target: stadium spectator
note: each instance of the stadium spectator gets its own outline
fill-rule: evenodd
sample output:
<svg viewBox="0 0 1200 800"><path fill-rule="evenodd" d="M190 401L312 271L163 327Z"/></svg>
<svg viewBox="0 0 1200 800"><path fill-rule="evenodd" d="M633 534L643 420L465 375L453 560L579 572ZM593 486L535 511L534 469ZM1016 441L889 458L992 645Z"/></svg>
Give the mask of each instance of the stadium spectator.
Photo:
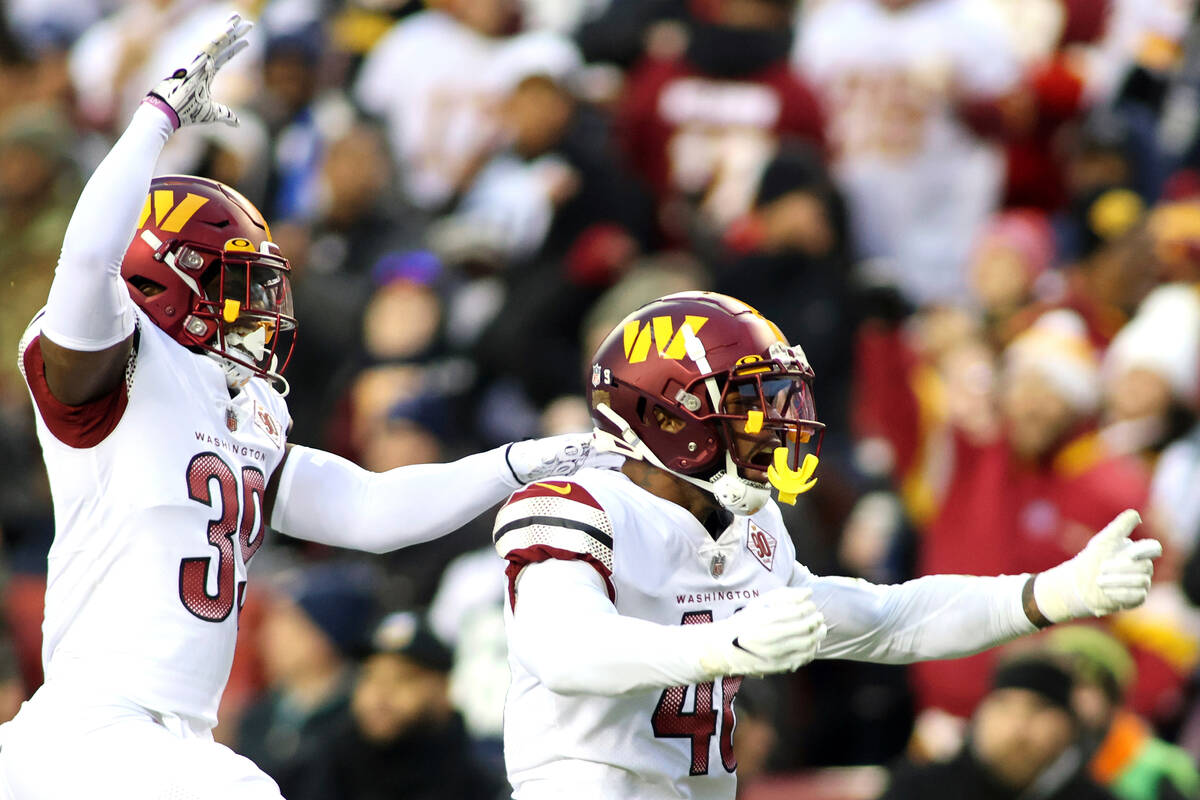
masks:
<svg viewBox="0 0 1200 800"><path fill-rule="evenodd" d="M399 797L417 800L452 798L464 800L493 800L499 792L499 780L483 771L474 760L460 717L454 711L449 698L447 674L451 665L451 654L430 631L423 619L412 613L400 612L385 617L372 636L369 651L354 685L349 712L338 719L312 760L303 787L289 796L294 800L314 800L335 797L347 800L382 800Z"/></svg>
<svg viewBox="0 0 1200 800"><path fill-rule="evenodd" d="M659 201L659 222L672 240L684 239L694 226L720 231L751 208L759 174L781 140L796 138L822 152L825 145L824 114L809 86L791 71L787 58L794 39L788 28L795 5L794 0L722 0L705 4L708 14L691 13L685 22L686 48L682 53L658 56L652 51L630 71L620 113L621 133L632 164L654 189Z"/></svg>
<svg viewBox="0 0 1200 800"><path fill-rule="evenodd" d="M1071 704L1083 732L1082 739L1089 758L1089 771L1093 779L1105 786L1120 800L1176 800L1200 797L1200 770L1189 753L1159 738L1147 722L1123 706L1124 694L1133 681L1136 668L1132 658L1119 641L1092 627L1070 626L1056 629L1047 635L1047 647L1050 652L1064 657L1074 676Z"/></svg>
<svg viewBox="0 0 1200 800"><path fill-rule="evenodd" d="M1080 319L1064 310L1047 314L1007 347L998 382L999 425L987 436L953 424L946 452L938 453L941 485L904 488L927 503L928 520L918 548L918 574L1038 571L1056 563L1079 546L1077 537L1124 507L1144 508L1149 491L1149 475L1140 464L1113 455L1092 427L1100 398L1099 366ZM920 472L922 449L934 442L904 438L931 418L921 410L919 373L902 349L878 348L885 339L867 334L860 350L860 397L880 414L859 416L865 431L892 442L901 481L929 478ZM991 660L986 654L954 663L930 662L911 669L920 703L966 716L982 694Z"/></svg>
<svg viewBox="0 0 1200 800"><path fill-rule="evenodd" d="M1148 295L1133 318L1120 330L1105 355L1103 364L1105 420L1101 433L1114 451L1145 457L1151 465L1164 448L1187 432L1195 422L1198 392L1200 388L1200 297L1195 288L1183 284L1162 285Z"/></svg>
<svg viewBox="0 0 1200 800"><path fill-rule="evenodd" d="M496 127L492 114L496 99L490 83L491 62L497 38L512 30L514 7L512 0L434 0L426 10L400 20L366 57L353 89L357 102L368 112L386 121L393 156L410 201L424 210L442 210L464 189L496 144Z"/></svg>
<svg viewBox="0 0 1200 800"><path fill-rule="evenodd" d="M903 765L894 772L891 784L879 800L930 800L972 798L979 800L1015 800L1024 796L1051 800L1111 800L1111 795L1088 778L1079 749L1079 722L1071 707L1072 676L1062 667L1046 659L1026 657L1001 666L992 678L990 689L974 711L969 739L953 761L919 766Z"/></svg>
<svg viewBox="0 0 1200 800"><path fill-rule="evenodd" d="M268 680L268 691L242 713L238 735L239 750L275 780L284 796L292 797L303 788L305 770L323 734L348 708L352 673L351 662L364 648L373 618L373 600L364 581L370 574L331 564L306 569L281 586L282 591L271 601L261 628L259 647Z"/></svg>
<svg viewBox="0 0 1200 800"><path fill-rule="evenodd" d="M504 268L505 303L479 337L475 356L493 375L499 371L517 379L534 404L541 406L578 383L578 321L599 295L620 277L649 239L649 200L626 172L610 135L608 121L593 109L576 101L571 90L581 64L576 48L567 41L545 32L524 34L503 45L496 58L497 80L506 86L500 120L512 143L481 171L450 223L486 238L479 244L495 251L495 261ZM523 350L535 341L543 357L526 359Z"/></svg>
<svg viewBox="0 0 1200 800"><path fill-rule="evenodd" d="M964 264L982 226L999 201L1004 179L1003 154L993 138L1023 124L1020 74L1015 49L989 5L964 0L851 0L817 5L805 18L793 53L798 69L820 94L829 115L828 133L837 177L846 194L855 244L861 255L886 259L888 275L915 302L962 300L966 287Z"/></svg>

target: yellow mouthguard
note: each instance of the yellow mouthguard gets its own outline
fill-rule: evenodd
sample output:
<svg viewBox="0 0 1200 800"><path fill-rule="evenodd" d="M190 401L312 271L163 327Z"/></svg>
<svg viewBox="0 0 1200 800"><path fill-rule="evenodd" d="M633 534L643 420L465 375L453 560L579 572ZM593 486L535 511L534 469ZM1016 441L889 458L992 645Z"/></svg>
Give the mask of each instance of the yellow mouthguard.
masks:
<svg viewBox="0 0 1200 800"><path fill-rule="evenodd" d="M226 298L224 302L223 312L222 316L226 323L232 323L237 320L240 315L240 301Z"/></svg>
<svg viewBox="0 0 1200 800"><path fill-rule="evenodd" d="M798 495L812 489L817 479L812 477L818 465L819 459L811 453L806 454L799 470L792 470L788 464L788 452L786 447L775 448L773 464L767 468L768 481L778 490L778 501L791 505L795 504Z"/></svg>
<svg viewBox="0 0 1200 800"><path fill-rule="evenodd" d="M749 434L757 434L762 430L763 422L763 412L756 410L747 411L747 418L744 424L744 431Z"/></svg>

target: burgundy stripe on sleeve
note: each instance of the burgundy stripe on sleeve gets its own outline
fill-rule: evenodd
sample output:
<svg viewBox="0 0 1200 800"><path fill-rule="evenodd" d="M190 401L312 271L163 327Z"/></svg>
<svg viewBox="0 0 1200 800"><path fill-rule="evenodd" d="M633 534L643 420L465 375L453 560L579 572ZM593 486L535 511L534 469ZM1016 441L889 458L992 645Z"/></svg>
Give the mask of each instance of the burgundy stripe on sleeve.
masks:
<svg viewBox="0 0 1200 800"><path fill-rule="evenodd" d="M46 382L44 371L44 360L40 345L40 335L33 338L22 355L25 377L38 410L49 431L61 442L72 448L85 449L98 445L113 431L121 419L128 403L127 385L124 379L108 394L83 404L73 406L62 403L53 396Z"/></svg>

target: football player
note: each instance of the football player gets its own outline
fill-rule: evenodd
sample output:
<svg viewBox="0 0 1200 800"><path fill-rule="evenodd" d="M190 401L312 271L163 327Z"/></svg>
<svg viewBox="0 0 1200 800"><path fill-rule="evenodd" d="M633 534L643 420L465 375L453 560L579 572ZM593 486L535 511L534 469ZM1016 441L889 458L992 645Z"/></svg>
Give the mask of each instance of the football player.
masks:
<svg viewBox="0 0 1200 800"><path fill-rule="evenodd" d="M519 443L447 464L413 466L375 475L330 454L287 444L286 367L293 328L288 266L259 211L234 189L189 175L151 178L159 152L175 128L198 123L236 123L235 114L209 97L214 72L243 47L250 24L237 17L192 62L156 86L85 187L70 223L48 300L23 339L19 359L36 409L36 423L52 488L57 531L49 556L43 647L45 683L0 734L0 798L280 798L275 783L248 761L213 741L211 731L231 665L249 563L270 528L324 544L382 552L451 532L529 481L571 472L591 455L590 434Z"/></svg>
<svg viewBox="0 0 1200 800"><path fill-rule="evenodd" d="M734 798L734 700L744 675L792 671L815 658L841 658L890 663L964 656L1064 620L1107 614L1145 601L1160 543L1128 539L1139 518L1135 511L1124 511L1071 560L1040 574L985 577L936 575L886 587L841 577L817 577L798 561L770 489L788 503L813 485L822 426L815 418L811 370L800 347L790 346L778 328L746 304L725 295L690 292L666 296L635 311L612 331L595 354L588 393L598 436L628 458L621 470L583 469L570 480L538 481L512 495L495 522L495 547L509 561L506 613L512 680L505 713L505 749L509 777L518 800L550 798Z"/></svg>

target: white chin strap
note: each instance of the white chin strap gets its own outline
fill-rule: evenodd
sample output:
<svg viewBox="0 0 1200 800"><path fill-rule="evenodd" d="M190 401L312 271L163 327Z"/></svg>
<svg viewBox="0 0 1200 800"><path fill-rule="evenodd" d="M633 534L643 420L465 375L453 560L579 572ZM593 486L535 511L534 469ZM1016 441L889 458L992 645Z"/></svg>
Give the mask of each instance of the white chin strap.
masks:
<svg viewBox="0 0 1200 800"><path fill-rule="evenodd" d="M257 364L263 357L267 351L266 327L261 325L248 332L234 330L224 334L225 346ZM206 351L222 366L229 389L239 390L257 374L245 365L211 351ZM288 382L277 372L278 356L272 354L270 367L266 374L282 397L286 397L290 389Z"/></svg>
<svg viewBox="0 0 1200 800"><path fill-rule="evenodd" d="M595 409L621 431L621 438L596 427L597 449L620 454L628 458L644 461L686 482L712 494L720 506L736 515L743 516L752 515L762 509L770 498L770 487L766 484L751 481L738 476L731 454L726 453L727 468L719 472L709 480L700 479L669 469L649 448L632 429L626 421L606 404L600 402Z"/></svg>

